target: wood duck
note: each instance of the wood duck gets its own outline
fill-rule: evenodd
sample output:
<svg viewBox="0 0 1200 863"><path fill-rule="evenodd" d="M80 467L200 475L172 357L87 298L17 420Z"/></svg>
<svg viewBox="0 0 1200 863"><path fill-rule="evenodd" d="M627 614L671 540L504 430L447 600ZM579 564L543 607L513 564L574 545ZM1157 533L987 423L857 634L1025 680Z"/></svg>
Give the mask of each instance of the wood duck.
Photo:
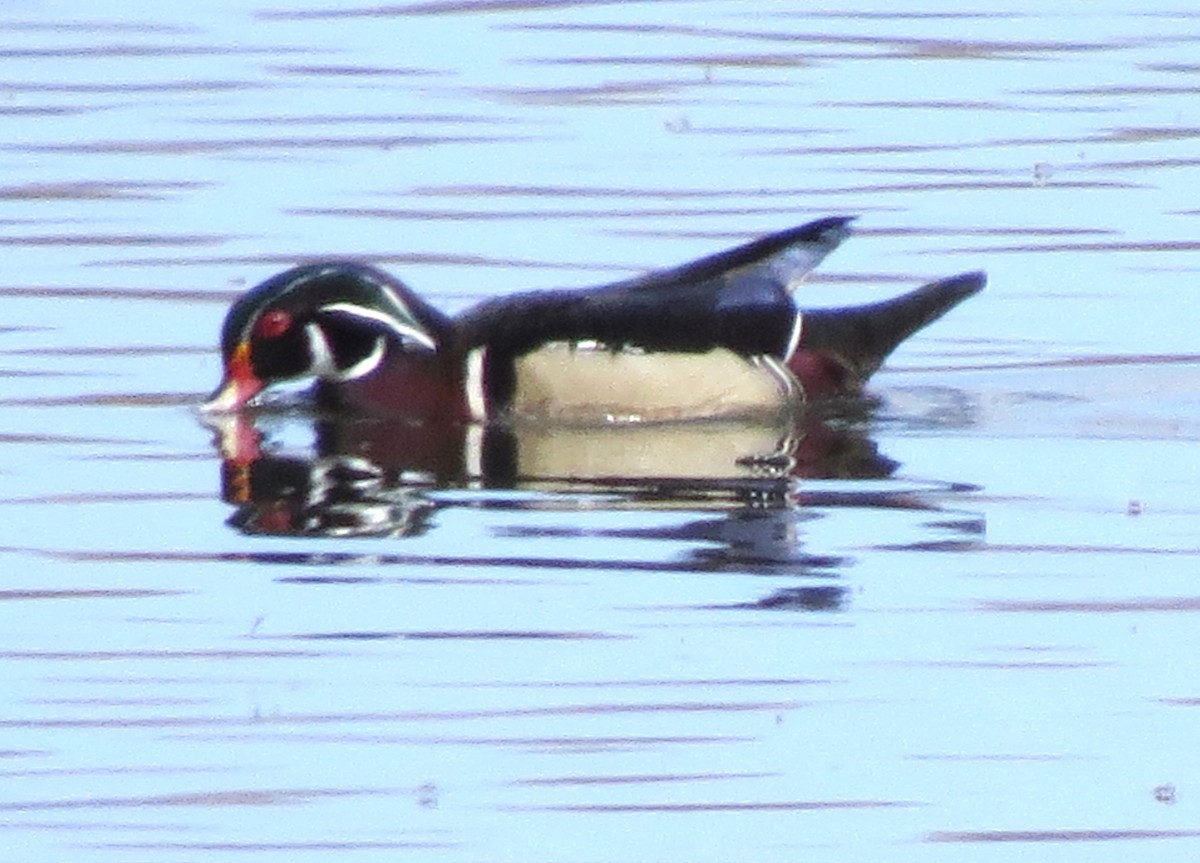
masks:
<svg viewBox="0 0 1200 863"><path fill-rule="evenodd" d="M315 377L317 403L332 411L408 417L423 421L486 422L498 418L532 416L582 421L689 419L782 410L813 398L857 393L897 344L985 286L984 273L968 273L928 284L905 295L869 305L801 311L791 297L794 286L849 235L850 217L830 217L795 227L677 267L594 288L529 292L487 300L451 318L428 303L402 282L375 268L345 260L308 264L274 276L236 300L225 319L221 339L225 378L203 408L214 413L238 410L275 381Z"/></svg>

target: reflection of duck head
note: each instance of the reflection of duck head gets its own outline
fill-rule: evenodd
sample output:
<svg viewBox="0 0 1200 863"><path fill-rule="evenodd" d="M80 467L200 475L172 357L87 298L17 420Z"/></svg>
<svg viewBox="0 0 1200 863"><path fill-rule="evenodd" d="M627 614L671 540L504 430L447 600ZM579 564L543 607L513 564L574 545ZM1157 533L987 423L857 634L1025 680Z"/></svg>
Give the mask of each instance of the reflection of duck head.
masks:
<svg viewBox="0 0 1200 863"><path fill-rule="evenodd" d="M897 298L872 305L801 312L790 289L848 235L850 218L832 217L802 225L675 268L592 289L531 292L488 300L452 318L427 303L400 281L376 269L352 262L315 263L280 273L239 298L229 310L221 336L225 378L205 407L215 413L238 410L275 381L313 377L319 402L342 413L407 417L425 422L480 422L526 416L587 423L617 419L651 421L776 414L816 397L856 393L898 343L983 287L984 275L972 273L933 283Z"/></svg>

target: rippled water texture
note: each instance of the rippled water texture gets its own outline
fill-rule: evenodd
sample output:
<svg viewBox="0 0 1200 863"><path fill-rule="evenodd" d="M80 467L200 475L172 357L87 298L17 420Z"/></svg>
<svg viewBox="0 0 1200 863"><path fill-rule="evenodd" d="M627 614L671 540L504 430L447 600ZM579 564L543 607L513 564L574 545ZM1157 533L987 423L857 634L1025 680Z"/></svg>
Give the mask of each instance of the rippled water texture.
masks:
<svg viewBox="0 0 1200 863"><path fill-rule="evenodd" d="M1200 14L1185 2L1016 5L985 2L822 6L799 2L416 2L376 6L117 3L8 3L0 11L0 304L0 508L0 855L5 861L322 860L357 861L1186 860L1200 855L1200 703L1198 234L1200 173ZM805 306L886 298L929 278L986 268L990 287L900 349L863 403L810 413L796 425L497 431L469 440L334 423L279 409L209 429L193 409L219 378L215 339L230 298L289 264L335 253L383 264L449 311L515 289L597 283L685 260L825 214L858 214L857 232L800 291Z"/></svg>

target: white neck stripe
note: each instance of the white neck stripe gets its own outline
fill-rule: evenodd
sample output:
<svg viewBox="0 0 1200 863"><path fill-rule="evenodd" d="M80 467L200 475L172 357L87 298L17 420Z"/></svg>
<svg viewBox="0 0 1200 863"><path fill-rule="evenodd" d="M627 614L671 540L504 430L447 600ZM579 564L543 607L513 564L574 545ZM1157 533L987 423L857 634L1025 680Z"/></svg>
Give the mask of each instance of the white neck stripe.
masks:
<svg viewBox="0 0 1200 863"><path fill-rule="evenodd" d="M783 356L783 360L785 363L791 360L799 345L803 327L803 314L797 309L795 316L793 325L786 350Z"/></svg>
<svg viewBox="0 0 1200 863"><path fill-rule="evenodd" d="M487 408L484 390L484 369L487 349L483 347L472 349L467 355L465 361L465 388L468 407L471 419L476 422L483 422L487 420Z"/></svg>
<svg viewBox="0 0 1200 863"><path fill-rule="evenodd" d="M781 394L786 400L791 401L803 396L803 390L798 383L795 377L782 361L771 355L761 355L755 358L756 364L768 370L775 378Z"/></svg>
<svg viewBox="0 0 1200 863"><path fill-rule="evenodd" d="M319 325L310 322L304 327L308 338L310 354L310 373L321 379L334 382L342 382L352 380L368 374L379 366L385 354L386 346L384 337L377 337L370 352L362 359L344 369L339 368L327 338Z"/></svg>
<svg viewBox="0 0 1200 863"><path fill-rule="evenodd" d="M337 376L332 380L341 381L348 381L364 376L377 368L382 362L385 352L385 339L379 336L375 341L371 352L362 359L345 369L338 371Z"/></svg>

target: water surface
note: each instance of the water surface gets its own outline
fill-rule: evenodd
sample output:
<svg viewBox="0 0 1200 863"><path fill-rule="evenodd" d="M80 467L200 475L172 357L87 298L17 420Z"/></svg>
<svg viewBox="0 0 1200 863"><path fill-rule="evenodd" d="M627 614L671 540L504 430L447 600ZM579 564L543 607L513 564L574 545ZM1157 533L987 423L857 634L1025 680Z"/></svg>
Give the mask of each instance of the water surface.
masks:
<svg viewBox="0 0 1200 863"><path fill-rule="evenodd" d="M6 7L0 109L1 371L4 578L0 582L0 847L8 861L220 859L640 860L1187 859L1200 836L1196 662L1200 377L1194 312L1200 18L1185 4L1090 3L1086 12L1004 9L995 4L813 8L792 2L477 2L352 5ZM229 299L287 265L325 255L350 255L388 267L449 311L507 290L596 283L675 263L824 214L859 214L858 232L802 290L809 306L873 300L960 270L988 269L989 288L897 352L865 402L782 429L714 427L581 434L527 430L514 463L510 441L471 464L455 440L421 450L397 431L323 426L288 410L257 417L254 459L240 458L192 409L219 377L215 338ZM770 452L787 433L800 443L787 462L730 471L728 452Z"/></svg>

